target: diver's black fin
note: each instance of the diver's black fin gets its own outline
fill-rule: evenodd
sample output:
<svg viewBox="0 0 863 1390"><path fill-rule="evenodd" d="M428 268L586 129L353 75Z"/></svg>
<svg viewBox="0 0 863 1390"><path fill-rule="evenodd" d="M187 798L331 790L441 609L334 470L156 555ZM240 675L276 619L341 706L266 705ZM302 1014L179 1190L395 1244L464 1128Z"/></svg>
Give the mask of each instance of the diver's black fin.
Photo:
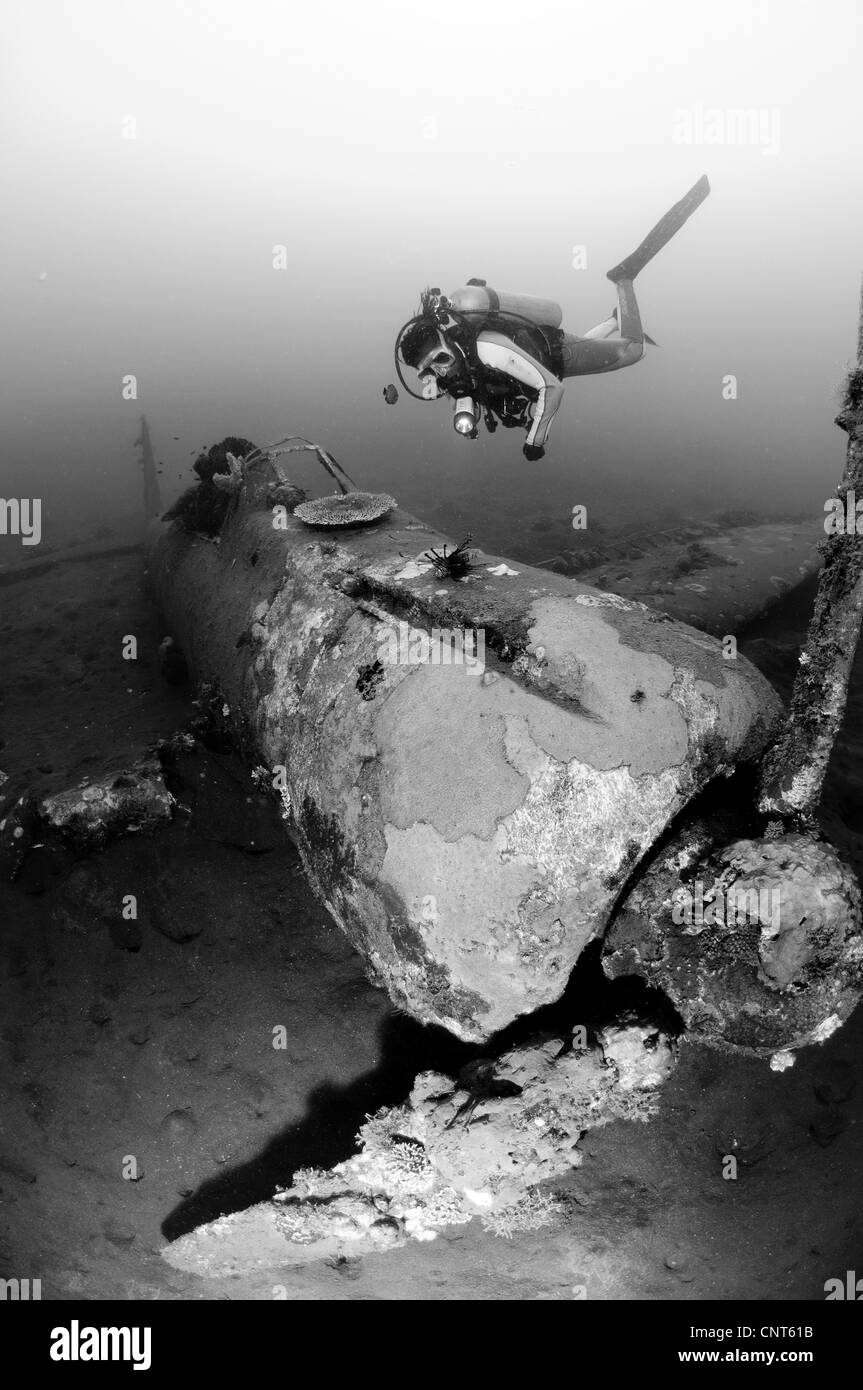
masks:
<svg viewBox="0 0 863 1390"><path fill-rule="evenodd" d="M708 179L705 174L693 186L660 220L631 255L607 272L607 278L614 282L626 279L632 280L667 243L711 192Z"/></svg>

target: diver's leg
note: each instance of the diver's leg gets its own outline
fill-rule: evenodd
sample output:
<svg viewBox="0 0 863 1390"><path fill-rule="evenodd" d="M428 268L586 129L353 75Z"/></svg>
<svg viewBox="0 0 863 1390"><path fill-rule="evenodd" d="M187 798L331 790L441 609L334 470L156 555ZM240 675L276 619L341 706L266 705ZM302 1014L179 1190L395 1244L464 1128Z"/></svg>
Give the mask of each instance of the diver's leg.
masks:
<svg viewBox="0 0 863 1390"><path fill-rule="evenodd" d="M640 347L639 357L643 354L644 334L632 279L627 278L617 281L618 301L618 313L621 339Z"/></svg>
<svg viewBox="0 0 863 1390"><path fill-rule="evenodd" d="M581 339L565 333L562 347L563 377L612 371L631 365L643 356L645 339L633 286L634 278L680 229L710 192L708 179L704 175L659 221L633 253L608 272L606 277L618 286L618 307L615 317L596 327Z"/></svg>
<svg viewBox="0 0 863 1390"><path fill-rule="evenodd" d="M643 356L645 339L632 279L617 280L618 304L616 313L582 337L565 334L561 349L564 377L613 371L634 364Z"/></svg>

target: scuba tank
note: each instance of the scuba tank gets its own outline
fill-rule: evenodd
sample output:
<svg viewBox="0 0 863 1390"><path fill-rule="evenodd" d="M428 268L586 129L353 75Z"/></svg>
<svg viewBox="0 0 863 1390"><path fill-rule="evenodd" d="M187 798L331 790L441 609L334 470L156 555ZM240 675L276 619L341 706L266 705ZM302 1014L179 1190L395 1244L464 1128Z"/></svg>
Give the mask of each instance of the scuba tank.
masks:
<svg viewBox="0 0 863 1390"><path fill-rule="evenodd" d="M513 315L542 327L560 328L563 316L561 306L554 301L536 296L493 290L481 281L472 281L468 285L456 289L448 298L453 309L463 315L486 317L491 314Z"/></svg>
<svg viewBox="0 0 863 1390"><path fill-rule="evenodd" d="M480 280L472 280L451 294L448 301L454 313L477 335L485 328L503 333L558 376L562 373L560 348L563 337L561 327L563 311L556 301L536 296L494 290Z"/></svg>

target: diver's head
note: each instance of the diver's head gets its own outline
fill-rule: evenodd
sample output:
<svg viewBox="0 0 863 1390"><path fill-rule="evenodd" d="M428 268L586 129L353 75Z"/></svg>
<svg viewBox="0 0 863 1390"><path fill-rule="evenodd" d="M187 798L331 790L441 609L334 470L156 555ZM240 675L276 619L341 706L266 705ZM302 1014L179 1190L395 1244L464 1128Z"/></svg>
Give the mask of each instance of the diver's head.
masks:
<svg viewBox="0 0 863 1390"><path fill-rule="evenodd" d="M440 379L449 377L460 363L453 346L439 328L421 321L405 333L400 344L401 354L406 364L416 370L421 379L430 373Z"/></svg>

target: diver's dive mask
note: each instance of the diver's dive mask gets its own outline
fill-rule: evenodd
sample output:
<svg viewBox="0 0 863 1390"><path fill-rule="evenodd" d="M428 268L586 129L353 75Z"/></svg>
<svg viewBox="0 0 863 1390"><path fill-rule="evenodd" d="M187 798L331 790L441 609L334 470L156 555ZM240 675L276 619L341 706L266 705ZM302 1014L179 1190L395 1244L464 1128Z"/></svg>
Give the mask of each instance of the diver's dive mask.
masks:
<svg viewBox="0 0 863 1390"><path fill-rule="evenodd" d="M394 357L397 376L407 393L415 398L434 401L445 395L460 396L472 390L474 383L467 353L460 341L460 320L458 315L453 315L449 301L438 289L429 289L421 295L422 311L402 327L396 339ZM402 344L408 332L418 332L421 342L431 344L417 361L402 357ZM402 369L409 365L417 374L422 394L415 392L406 380Z"/></svg>
<svg viewBox="0 0 863 1390"><path fill-rule="evenodd" d="M421 379L429 373L433 373L436 378L446 377L451 372L457 361L456 355L442 331L438 328L437 333L438 341L422 358L417 364L416 370Z"/></svg>
<svg viewBox="0 0 863 1390"><path fill-rule="evenodd" d="M421 358L416 367L423 399L434 400L446 393L439 383L450 376L459 361L456 354L441 330L437 329L437 343Z"/></svg>

